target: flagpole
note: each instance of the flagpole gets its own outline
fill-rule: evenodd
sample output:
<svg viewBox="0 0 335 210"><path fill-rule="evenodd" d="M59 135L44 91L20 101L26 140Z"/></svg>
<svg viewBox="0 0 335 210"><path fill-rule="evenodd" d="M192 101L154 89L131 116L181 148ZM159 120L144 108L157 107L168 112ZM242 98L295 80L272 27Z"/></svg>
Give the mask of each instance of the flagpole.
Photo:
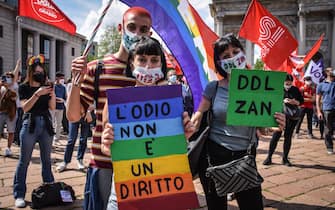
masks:
<svg viewBox="0 0 335 210"><path fill-rule="evenodd" d="M93 41L96 35L98 30L101 25L104 18L107 12L110 7L113 0L109 0L107 4L104 9L100 15L97 23L94 29L91 34L88 42L87 43L82 55L86 57L93 43ZM78 85L79 84L81 72L77 73L76 74L74 77L74 84Z"/></svg>

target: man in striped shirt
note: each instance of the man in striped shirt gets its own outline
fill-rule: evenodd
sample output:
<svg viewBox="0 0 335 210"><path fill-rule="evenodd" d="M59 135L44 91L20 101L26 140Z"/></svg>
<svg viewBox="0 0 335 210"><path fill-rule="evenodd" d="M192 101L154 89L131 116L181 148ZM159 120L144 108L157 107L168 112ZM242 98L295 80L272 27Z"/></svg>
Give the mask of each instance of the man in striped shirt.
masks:
<svg viewBox="0 0 335 210"><path fill-rule="evenodd" d="M103 67L99 79L98 103L96 105L96 126L93 135L93 142L91 148L91 154L90 166L88 170L85 188L85 192L84 209L96 210L106 209L111 187L112 181L105 182L112 179L112 164L110 156L104 155L101 151L101 135L103 130L102 117L102 112L106 97L106 90L112 88L119 88L136 85L133 78L126 77L124 73L127 63L129 52L133 45L138 41L141 36L151 36L151 16L149 12L143 8L137 7L133 7L124 12L122 23L117 26L122 36L121 44L118 52L112 55L106 55L103 59ZM70 92L67 107L67 116L69 121L78 121L82 116L86 114L88 106L94 103L94 82L98 61L96 60L86 64L86 58L82 56L72 60L72 71L73 75L80 73L79 84L73 82L73 86Z"/></svg>

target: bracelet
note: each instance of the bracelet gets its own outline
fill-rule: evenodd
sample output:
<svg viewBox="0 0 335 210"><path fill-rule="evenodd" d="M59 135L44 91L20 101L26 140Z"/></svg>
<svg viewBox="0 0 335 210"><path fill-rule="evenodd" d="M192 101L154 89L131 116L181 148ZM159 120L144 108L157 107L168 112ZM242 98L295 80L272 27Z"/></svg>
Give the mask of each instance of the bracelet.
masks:
<svg viewBox="0 0 335 210"><path fill-rule="evenodd" d="M36 93L34 93L34 97L35 96L39 98L41 96Z"/></svg>

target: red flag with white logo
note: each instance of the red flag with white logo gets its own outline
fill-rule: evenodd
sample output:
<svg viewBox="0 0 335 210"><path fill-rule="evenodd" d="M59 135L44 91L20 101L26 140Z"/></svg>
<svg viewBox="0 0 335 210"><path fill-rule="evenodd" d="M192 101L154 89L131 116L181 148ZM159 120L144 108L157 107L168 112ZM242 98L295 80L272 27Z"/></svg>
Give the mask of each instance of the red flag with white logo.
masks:
<svg viewBox="0 0 335 210"><path fill-rule="evenodd" d="M261 55L262 59L266 64L269 67L273 70L278 70L283 63L296 48L297 48L298 44L296 40L290 33L284 25L261 5L257 0L252 0L246 15L244 19L239 32L239 36L243 37L260 46L261 50Z"/></svg>
<svg viewBox="0 0 335 210"><path fill-rule="evenodd" d="M52 0L19 0L19 4L18 15L28 17L36 20L56 27L73 35L76 33L76 26L58 7L54 4Z"/></svg>

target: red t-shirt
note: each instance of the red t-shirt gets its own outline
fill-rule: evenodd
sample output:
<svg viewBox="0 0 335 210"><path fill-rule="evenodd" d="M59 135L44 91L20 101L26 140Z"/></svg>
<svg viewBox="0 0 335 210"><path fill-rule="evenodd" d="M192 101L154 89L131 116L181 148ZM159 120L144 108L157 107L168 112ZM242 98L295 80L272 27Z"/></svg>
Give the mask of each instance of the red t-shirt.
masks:
<svg viewBox="0 0 335 210"><path fill-rule="evenodd" d="M301 107L306 108L313 109L313 104L314 102L312 100L314 97L315 99L316 89L312 86L305 85L301 87L300 90L304 98L304 102L301 106Z"/></svg>

